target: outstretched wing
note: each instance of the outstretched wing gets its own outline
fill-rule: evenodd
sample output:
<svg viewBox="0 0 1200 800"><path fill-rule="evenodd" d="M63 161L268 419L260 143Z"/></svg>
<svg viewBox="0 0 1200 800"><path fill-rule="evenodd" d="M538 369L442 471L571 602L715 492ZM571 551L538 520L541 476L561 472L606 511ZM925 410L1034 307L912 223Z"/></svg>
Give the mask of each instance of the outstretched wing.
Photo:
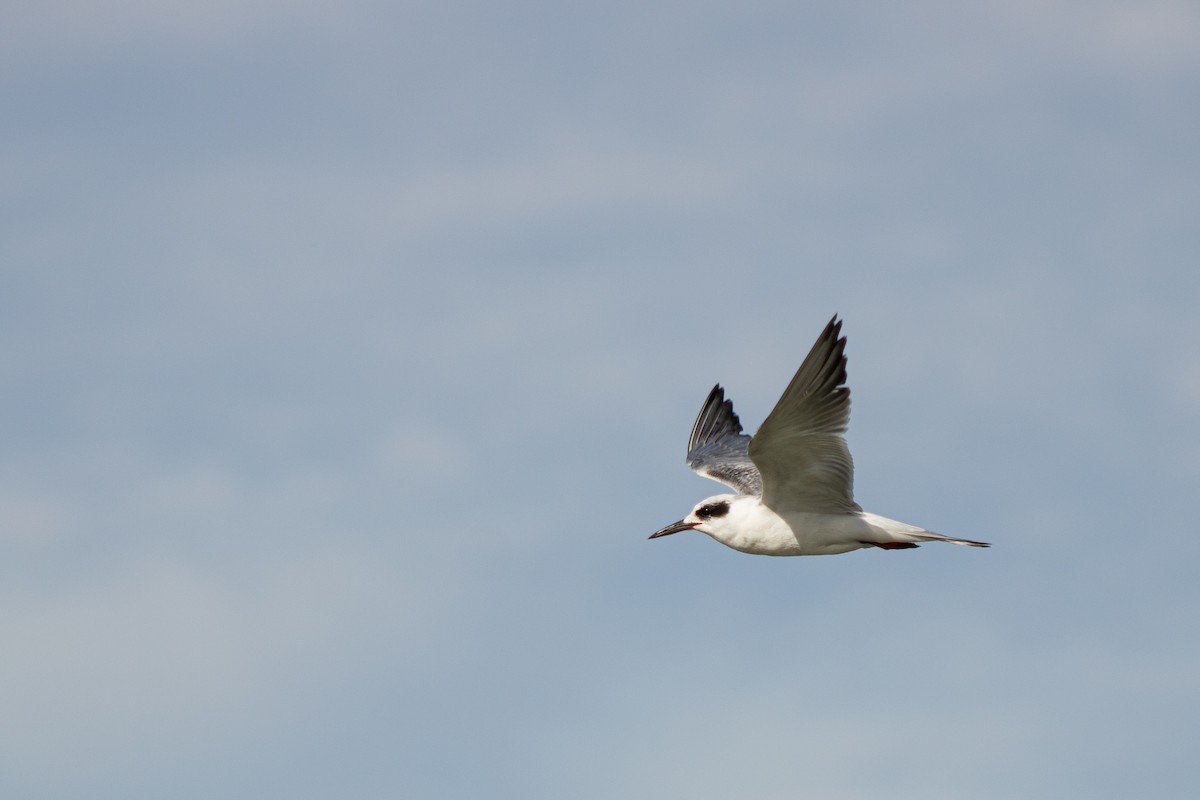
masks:
<svg viewBox="0 0 1200 800"><path fill-rule="evenodd" d="M731 401L725 399L723 388L718 384L711 391L695 422L689 440L687 456L687 465L701 475L726 484L741 494L760 495L762 491L762 481L758 469L747 453L751 438L743 433L739 419L733 410Z"/></svg>
<svg viewBox="0 0 1200 800"><path fill-rule="evenodd" d="M853 463L844 436L848 425L850 401L846 378L845 338L839 338L841 323L835 315L826 326L771 413L750 442L747 453L761 472L763 503L777 512L849 513L862 510L853 500Z"/></svg>

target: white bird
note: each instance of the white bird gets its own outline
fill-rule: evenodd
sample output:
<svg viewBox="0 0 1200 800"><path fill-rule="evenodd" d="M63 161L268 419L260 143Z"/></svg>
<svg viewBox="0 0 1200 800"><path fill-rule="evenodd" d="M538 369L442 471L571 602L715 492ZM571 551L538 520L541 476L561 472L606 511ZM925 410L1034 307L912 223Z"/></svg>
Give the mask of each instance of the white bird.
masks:
<svg viewBox="0 0 1200 800"><path fill-rule="evenodd" d="M699 474L730 486L737 494L719 494L703 500L686 517L653 533L651 539L689 530L700 531L726 546L750 554L785 556L839 554L866 547L905 549L934 541L986 548L989 543L950 537L864 511L853 499L853 463L844 436L848 425L850 400L846 379L845 337L839 338L842 323L835 314L820 335L776 405L753 438L744 434L739 420L719 383L711 391L691 431L686 463Z"/></svg>

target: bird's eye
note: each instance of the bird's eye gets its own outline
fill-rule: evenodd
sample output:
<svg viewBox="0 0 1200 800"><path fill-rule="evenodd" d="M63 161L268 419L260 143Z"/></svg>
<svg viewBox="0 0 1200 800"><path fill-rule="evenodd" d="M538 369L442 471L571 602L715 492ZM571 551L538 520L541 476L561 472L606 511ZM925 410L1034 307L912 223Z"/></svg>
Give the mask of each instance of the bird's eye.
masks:
<svg viewBox="0 0 1200 800"><path fill-rule="evenodd" d="M708 519L712 514L712 505L705 505L700 507L696 510L696 514L699 518L704 519Z"/></svg>
<svg viewBox="0 0 1200 800"><path fill-rule="evenodd" d="M702 519L707 519L715 517L721 517L727 514L729 510L729 504L724 501L719 503L705 504L696 510L696 516Z"/></svg>

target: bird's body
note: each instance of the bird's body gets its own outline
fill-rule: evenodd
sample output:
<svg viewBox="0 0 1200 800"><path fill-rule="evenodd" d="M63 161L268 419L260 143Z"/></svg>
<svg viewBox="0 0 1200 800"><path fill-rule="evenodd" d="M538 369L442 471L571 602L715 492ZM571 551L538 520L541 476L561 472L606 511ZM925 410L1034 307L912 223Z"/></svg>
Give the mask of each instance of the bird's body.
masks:
<svg viewBox="0 0 1200 800"><path fill-rule="evenodd" d="M688 530L697 530L734 549L751 554L782 556L839 554L862 548L907 549L932 540L985 548L987 543L949 537L865 511L852 499L853 465L844 437L849 415L849 390L845 385L845 338L838 338L842 322L833 317L755 437L747 437L721 386L715 386L698 416L689 441L687 463L699 474L727 484L739 493L712 496L698 504L688 516L657 531L650 539Z"/></svg>
<svg viewBox="0 0 1200 800"><path fill-rule="evenodd" d="M756 496L721 495L717 496L728 501L730 508L723 524L709 520L707 533L716 540L736 550L749 554L782 556L839 554L869 546L882 546L887 550L913 546L916 542L943 539L940 535L868 512L837 514L814 512L792 512L781 515L773 511Z"/></svg>

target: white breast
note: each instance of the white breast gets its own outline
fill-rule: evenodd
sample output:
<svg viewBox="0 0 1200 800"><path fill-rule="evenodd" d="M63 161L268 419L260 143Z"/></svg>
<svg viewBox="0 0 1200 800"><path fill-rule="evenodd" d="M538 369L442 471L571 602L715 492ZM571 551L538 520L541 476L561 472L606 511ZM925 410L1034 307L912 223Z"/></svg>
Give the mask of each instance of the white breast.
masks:
<svg viewBox="0 0 1200 800"><path fill-rule="evenodd" d="M861 548L869 530L869 525L857 515L806 513L795 513L782 517L763 504L758 498L742 496L732 503L729 514L717 524L705 526L704 532L723 544L739 551L752 554L784 556L838 554Z"/></svg>

